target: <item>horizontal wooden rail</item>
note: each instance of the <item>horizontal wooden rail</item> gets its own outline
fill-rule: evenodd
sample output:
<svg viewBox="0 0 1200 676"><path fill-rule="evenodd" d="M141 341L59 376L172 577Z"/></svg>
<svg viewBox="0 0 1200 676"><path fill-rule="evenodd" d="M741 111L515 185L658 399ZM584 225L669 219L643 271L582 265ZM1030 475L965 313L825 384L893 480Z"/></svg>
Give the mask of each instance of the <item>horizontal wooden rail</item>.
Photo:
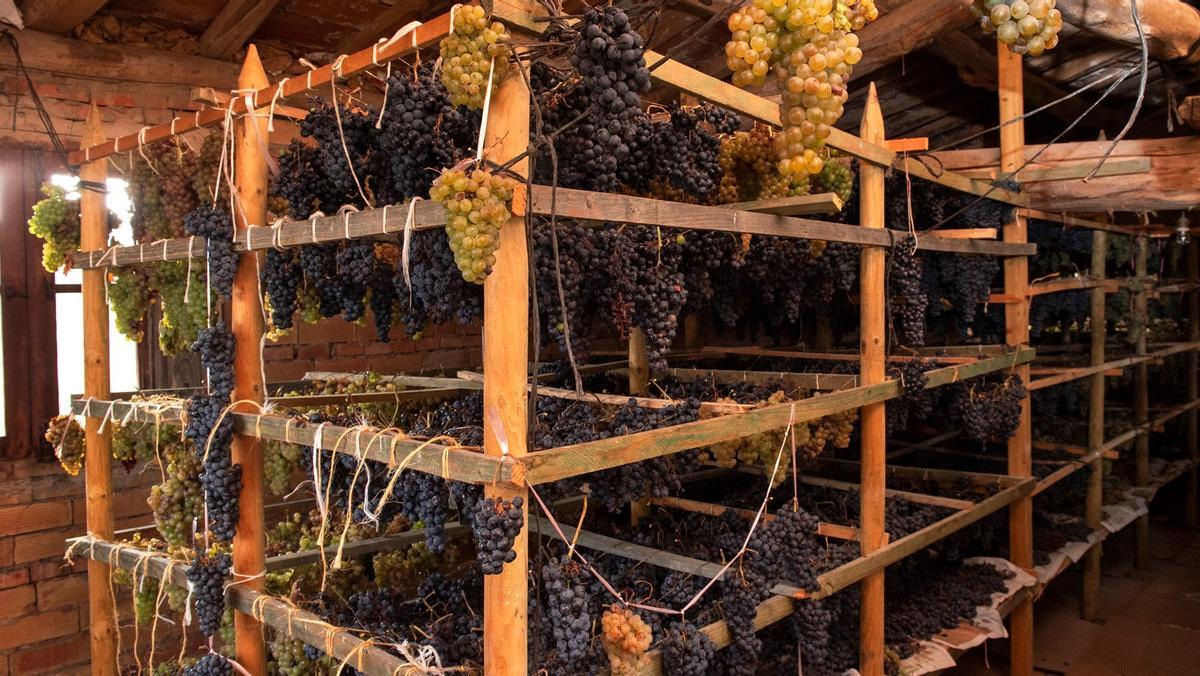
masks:
<svg viewBox="0 0 1200 676"><path fill-rule="evenodd" d="M741 382L761 385L778 384L782 386L823 391L844 389L857 386L858 381L857 376L845 374L773 372L723 369L686 368L667 368L666 376L684 382L692 382L702 379L711 379L719 383L734 383ZM628 369L618 369L613 372L618 375L626 373Z"/></svg>
<svg viewBox="0 0 1200 676"><path fill-rule="evenodd" d="M1200 343L1165 343L1163 346L1155 346L1153 351L1145 355L1131 356L1109 361L1098 365L1082 367L1036 367L1032 370L1036 373L1050 373L1054 375L1033 379L1026 387L1031 391L1042 389L1070 382L1108 371L1123 369L1136 364L1163 359L1167 357L1200 349Z"/></svg>
<svg viewBox="0 0 1200 676"><path fill-rule="evenodd" d="M1095 161L1071 164L1057 164L1044 168L1027 168L1020 171L1019 179L1022 184L1031 183L1082 179L1094 172L1096 177L1127 175L1148 173L1152 170L1150 157L1135 157L1107 162L1097 170ZM993 180L1008 178L1010 174L1000 172L998 168L960 170L959 173L974 179L985 180Z"/></svg>
<svg viewBox="0 0 1200 676"><path fill-rule="evenodd" d="M499 483L520 483L522 474L521 464L511 459L499 459L466 448L441 445L411 438L397 432L372 428L353 429L334 425L309 423L304 424L285 416L230 412L237 433L262 439L281 441L310 447L319 442L321 448L381 462L393 467L399 466L460 481L478 484ZM71 410L76 414L119 421L128 420L151 424L180 422L186 404L155 404L152 408L143 402L93 400L74 400Z"/></svg>
<svg viewBox="0 0 1200 676"><path fill-rule="evenodd" d="M754 410L742 414L724 416L618 437L540 451L523 458L528 483L539 484L701 447L799 423L895 398L901 394L901 384L895 379L875 385L848 389ZM927 372L927 388L938 387L1030 362L1034 355L1033 349L1019 349L1011 354L978 360L973 363L944 367Z"/></svg>
<svg viewBox="0 0 1200 676"><path fill-rule="evenodd" d="M734 507L718 504L676 497L651 497L645 500L646 504L712 516L720 516L728 512L732 512L746 519L754 519L757 513L755 510ZM859 537L858 527L821 521L818 525L817 534L824 537L847 541L857 541ZM776 515L767 512L763 514L764 523L777 519Z"/></svg>
<svg viewBox="0 0 1200 676"><path fill-rule="evenodd" d="M1105 455L1108 450L1103 447L1090 452L1067 464L1050 474L1038 480L1032 494L1034 496L1038 495L1082 468L1089 467L1091 462Z"/></svg>
<svg viewBox="0 0 1200 676"><path fill-rule="evenodd" d="M1075 216L1065 213L1054 212L1029 208L1018 209L1018 215L1033 220L1048 221L1072 227L1078 227L1105 231L1134 236L1143 232L1143 226L1127 226L1114 224L1092 219Z"/></svg>
<svg viewBox="0 0 1200 676"><path fill-rule="evenodd" d="M303 75L283 79L277 83L248 94L251 106L246 105L247 95L235 92L228 108L234 115L245 114L249 108L257 110L268 107L275 102L330 85L335 77L346 77L379 67L408 54L434 46L450 32L450 14L446 13L418 26L410 33L393 42L380 43L337 59L333 63L311 70ZM204 127L222 123L226 118L227 110L219 108L208 108L193 115L175 118L171 122L145 128L137 133L124 136L73 152L69 156L70 164L79 164L136 149L144 145Z"/></svg>
<svg viewBox="0 0 1200 676"><path fill-rule="evenodd" d="M1102 448L1104 450L1112 450L1117 448L1155 430L1171 420L1187 412L1200 407L1200 398L1171 408L1167 412L1152 419L1141 425L1136 426L1122 434L1106 442Z"/></svg>
<svg viewBox="0 0 1200 676"><path fill-rule="evenodd" d="M256 617L282 634L329 652L333 657L364 673L379 674L407 673L409 663L353 632L335 627L314 614L300 609L284 600L234 584L226 586L226 603L240 612ZM99 540L88 537L67 540L74 554L167 582L185 590L190 586L186 576L190 565L172 561L165 555L126 545Z"/></svg>
<svg viewBox="0 0 1200 676"><path fill-rule="evenodd" d="M584 391L578 392L574 390L541 385L536 389L540 396L587 402L601 405L620 406L633 402L639 407L657 409L678 405L680 401L669 399L638 396L596 393ZM700 405L700 413L710 415L723 415L743 413L753 409L753 406L733 403L713 402L704 401ZM458 377L480 383L484 380L483 374L475 371L458 371ZM532 391L532 385L527 385L527 390Z"/></svg>
<svg viewBox="0 0 1200 676"><path fill-rule="evenodd" d="M1086 456L1089 452L1086 447L1068 444L1064 444L1050 441L1034 440L1031 445L1034 450L1051 451L1056 451L1078 456ZM1111 450L1105 452L1102 456L1106 459L1116 460L1120 458L1120 453Z"/></svg>
<svg viewBox="0 0 1200 676"><path fill-rule="evenodd" d="M1028 296L1033 297L1046 294L1077 290L1093 289L1103 286L1104 280L1086 276L1053 279L1040 282L1034 282L1029 285Z"/></svg>

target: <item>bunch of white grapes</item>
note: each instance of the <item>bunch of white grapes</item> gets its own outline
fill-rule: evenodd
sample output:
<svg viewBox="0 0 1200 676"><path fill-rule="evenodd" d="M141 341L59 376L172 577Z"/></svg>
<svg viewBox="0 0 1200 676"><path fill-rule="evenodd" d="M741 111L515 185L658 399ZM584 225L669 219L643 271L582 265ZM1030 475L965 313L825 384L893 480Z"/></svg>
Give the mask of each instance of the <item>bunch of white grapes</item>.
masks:
<svg viewBox="0 0 1200 676"><path fill-rule="evenodd" d="M485 100L490 76L494 85L506 74L509 66L507 50L502 41L506 38L504 26L498 22L489 21L483 8L475 5L456 6L453 24L453 32L440 41L440 54L442 62L441 79L454 105L464 105L473 109L482 109Z"/></svg>
<svg viewBox="0 0 1200 676"><path fill-rule="evenodd" d="M468 173L458 169L445 169L433 183L430 193L431 198L443 204L447 219L445 228L456 263L466 281L482 284L496 262L495 253L499 245L500 228L511 218L511 204L517 184L513 179L495 175L479 168Z"/></svg>
<svg viewBox="0 0 1200 676"><path fill-rule="evenodd" d="M864 57L855 32L879 16L873 0L754 0L729 16L730 41L726 45L727 64L733 72L733 83L740 87L762 85L773 67L782 95L781 115L784 131L776 137L777 169L783 176L817 174L824 168L826 156L823 148L835 122L841 117L848 94L848 83L853 67Z"/></svg>
<svg viewBox="0 0 1200 676"><path fill-rule="evenodd" d="M999 41L1005 44L1016 54L1037 56L1056 47L1063 24L1061 12L1055 7L1056 0L975 0L971 8L979 18L981 27L988 34L994 33Z"/></svg>

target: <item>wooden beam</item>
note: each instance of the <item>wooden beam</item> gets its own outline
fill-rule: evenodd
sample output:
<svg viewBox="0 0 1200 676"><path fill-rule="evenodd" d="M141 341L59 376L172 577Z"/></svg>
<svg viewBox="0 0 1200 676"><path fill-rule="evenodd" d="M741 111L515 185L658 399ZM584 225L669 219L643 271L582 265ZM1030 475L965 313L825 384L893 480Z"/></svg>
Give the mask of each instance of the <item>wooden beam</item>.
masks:
<svg viewBox="0 0 1200 676"><path fill-rule="evenodd" d="M865 45L863 59L854 67L853 78L863 78L871 73L908 54L928 46L937 36L972 25L975 21L970 10L971 0L903 0L899 5L881 14L877 20L869 24L858 33L861 44Z"/></svg>
<svg viewBox="0 0 1200 676"><path fill-rule="evenodd" d="M526 243L525 204L514 204L514 214L500 232L499 254L492 271L484 283L483 369L487 376L483 386L484 432L484 452L493 459L524 459L528 452L526 387L529 364L528 346L529 324L529 264ZM498 574L484 576L484 665L488 676L523 676L527 675L528 543L528 489L488 484L484 494L496 500L520 501L526 524L511 546L515 556ZM525 153L529 147L529 92L518 69L511 67L507 77L497 83L490 104L482 154L488 159L499 164ZM510 169L520 177L529 171L529 161L523 158ZM515 198L524 201L524 191Z"/></svg>
<svg viewBox="0 0 1200 676"><path fill-rule="evenodd" d="M811 214L834 213L841 211L843 203L839 196L834 193L815 193L807 195L725 204L719 207L727 209L792 216Z"/></svg>
<svg viewBox="0 0 1200 676"><path fill-rule="evenodd" d="M93 16L108 3L108 0L20 0L19 7L25 27L53 33L63 33L71 30Z"/></svg>
<svg viewBox="0 0 1200 676"><path fill-rule="evenodd" d="M1095 167L1095 162L1070 165L1059 165L1047 168L1031 168L1039 165L1033 164L1020 172L1020 180L1022 184L1050 181L1061 181L1082 179L1089 175ZM1097 177L1119 176L1148 173L1151 169L1151 158L1130 158L1125 160L1107 161L1096 174ZM968 170L960 173L977 179L995 180L1000 176L997 169L988 169Z"/></svg>
<svg viewBox="0 0 1200 676"><path fill-rule="evenodd" d="M1084 620L1094 621L1099 619L1099 596L1101 584L1101 549L1097 547L1087 553L1084 566L1081 605L1081 614ZM1105 388L1105 377L1102 371L1091 376L1089 385L1088 450L1093 452L1102 448L1104 444ZM1096 368L1105 364L1106 322L1106 294L1102 286L1092 290L1090 297L1090 321L1092 329L1090 343L1090 365ZM1103 501L1103 457L1095 459L1090 468L1085 496L1085 524L1094 531L1101 527ZM1107 233L1101 229L1093 233L1091 257L1091 273L1093 278L1103 281L1106 277Z"/></svg>
<svg viewBox="0 0 1200 676"><path fill-rule="evenodd" d="M265 329L259 285L260 263L255 252L238 254L232 291L231 328L235 342L233 373L233 401L246 402L233 410L249 413L259 409L265 398L265 384L262 367L262 342ZM266 531L264 505L265 481L262 448L258 437L236 433L232 442L232 463L241 466L242 488L238 499L239 517L232 546L233 570L248 588L261 593L265 588ZM261 140L267 136L267 120L262 115L238 117L234 131L236 190L241 207L236 213L235 228L241 232L253 224L266 222L268 183L268 158ZM251 673L265 673L268 659L262 624L254 615L239 612L234 615L237 661ZM239 89L257 89L267 86L268 79L255 47L250 45L238 82Z"/></svg>
<svg viewBox="0 0 1200 676"><path fill-rule="evenodd" d="M1139 0L1138 7L1142 28L1147 38L1152 57L1164 61L1174 61L1194 66L1200 63L1200 51L1195 48L1197 35L1200 35L1200 8L1181 0ZM1132 17L1128 0L1058 0L1057 6L1066 22L1113 41L1136 47L1140 46L1140 39Z"/></svg>
<svg viewBox="0 0 1200 676"><path fill-rule="evenodd" d="M886 437L885 402L879 402L863 406L859 411L861 435L860 543L862 556L868 556L885 546ZM886 377L885 277L886 255L882 249L862 248L860 267L860 384L869 386L884 382ZM860 643L859 671L865 676L884 676L884 573L882 569L865 576L861 584ZM864 163L859 168L861 227L883 231L885 224L885 168ZM875 84L871 83L859 134L866 143L882 145L884 141L884 123Z"/></svg>
<svg viewBox="0 0 1200 676"><path fill-rule="evenodd" d="M408 21L419 18L420 14L430 6L430 2L415 3L408 0L402 0L381 11L378 15L352 35L343 41L337 48L337 52L348 54L369 47L379 39L390 37L394 31L401 27Z"/></svg>
<svg viewBox="0 0 1200 676"><path fill-rule="evenodd" d="M1003 44L997 42L999 117L1001 124L1016 120L1000 129L1000 167L1003 172L1014 173L1023 161L1025 142L1024 122L1020 119L1024 113L1024 76L1022 59ZM1033 568L1032 499L1027 497L1013 502L1009 512L1010 559L1021 568ZM1031 600L1015 608L1011 622L1012 647L1011 652L1012 673L1017 676L1031 676L1033 671L1033 605ZM1018 425L1008 442L1008 475L1021 477L1032 477L1030 400L1027 395L1022 401ZM1006 342L1012 349L1027 345L1029 340L1029 305L1028 301L1005 305ZM1004 292L1024 299L1028 292L1028 259L1004 260ZM1016 215L1012 221L1004 226L1004 239L1008 242L1027 242L1026 220ZM1016 366L1014 372L1025 382L1029 381L1029 366Z"/></svg>
<svg viewBox="0 0 1200 676"><path fill-rule="evenodd" d="M1130 332L1135 338L1135 355L1147 355L1147 334L1149 330L1148 299L1148 288L1143 285L1137 288L1134 294L1130 322ZM1143 362L1135 365L1134 382L1134 424L1138 427L1146 426L1149 418L1149 363ZM1150 481L1149 434L1142 434L1136 439L1134 470L1134 485L1140 487L1146 487ZM1149 526L1149 515L1144 515L1136 521L1135 562L1138 568L1147 568L1150 559ZM1139 278L1147 276L1149 244L1148 237L1136 237L1135 274Z"/></svg>
<svg viewBox="0 0 1200 676"><path fill-rule="evenodd" d="M109 321L104 270L85 271L82 282L84 395L90 398L107 399L110 391ZM99 538L113 538L114 520L112 507L111 444L110 432L96 418L85 421L85 499L87 531ZM111 567L100 561L88 561L88 590L90 625L91 661L96 674L119 673L118 639L114 602L109 590ZM88 247L105 246L108 235L108 213L103 193L84 190L80 199L81 244ZM98 107L93 103L83 143L88 146L102 141L105 137ZM107 179L107 165L103 160L84 164L80 172L80 179L104 185Z"/></svg>
<svg viewBox="0 0 1200 676"><path fill-rule="evenodd" d="M223 89L232 89L236 81L239 66L229 62L129 45L96 44L33 30L26 30L15 33L25 65L31 70L36 78L38 73L103 80L170 85L212 86ZM0 65L12 70L17 65L11 50L0 50ZM132 148L131 144L123 144L122 148Z"/></svg>
<svg viewBox="0 0 1200 676"><path fill-rule="evenodd" d="M219 59L228 59L238 52L265 21L281 0L227 0L222 9L204 31L199 40L201 55Z"/></svg>
<svg viewBox="0 0 1200 676"><path fill-rule="evenodd" d="M1176 108L1176 112L1183 121L1194 129L1200 130L1200 95L1187 96Z"/></svg>

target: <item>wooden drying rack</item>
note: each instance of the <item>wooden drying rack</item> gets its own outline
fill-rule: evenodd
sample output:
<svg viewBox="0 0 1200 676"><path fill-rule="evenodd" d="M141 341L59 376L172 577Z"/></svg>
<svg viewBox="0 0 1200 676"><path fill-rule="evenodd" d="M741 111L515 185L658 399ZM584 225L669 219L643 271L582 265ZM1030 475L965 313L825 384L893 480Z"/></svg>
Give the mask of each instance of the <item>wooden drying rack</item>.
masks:
<svg viewBox="0 0 1200 676"><path fill-rule="evenodd" d="M484 287L484 370L488 375L482 384L456 379L429 379L421 396L434 397L481 387L486 409L483 450L421 442L380 430L362 447L362 433L325 433L319 442L329 450L359 454L394 465L398 454L411 455L409 468L484 485L488 496L527 496L527 487L756 433L842 411L860 410L863 444L859 473L861 558L823 576L820 594L860 582L863 590L860 671L867 676L883 674L883 568L995 510L1010 508L1012 562L1032 566L1031 444L1028 405L1010 447L1002 491L920 532L888 543L883 527L886 478L899 471L885 462L884 407L902 388L884 375L884 253L895 241L883 227L884 171L890 168L960 191L1026 208L1028 197L962 174L936 171L886 142L878 100L872 85L860 137L835 129L826 143L860 161L861 227L778 214L778 204L741 204L732 209L537 186L520 199L501 235L503 253ZM792 403L732 413L679 426L528 454L525 437L529 289L525 248L525 211L547 215L552 198L561 217L847 242L863 246L860 293L862 350L849 358L860 361L861 373L818 395ZM235 240L240 262L231 315L238 345L234 387L238 399L265 402L265 386L259 379L261 306L250 262L256 250L403 232L409 204L268 226L263 202L267 159L248 125L266 126L265 107L435 45L449 31L450 16L445 13L407 34L339 59L308 74L268 84L253 46L249 49L237 92L226 109L212 108L114 140L106 140L94 105L82 149L70 155L87 181L104 182L107 156L230 119L237 142L237 187L245 208ZM76 552L88 557L93 662L101 673L115 673L117 662L113 608L107 588L110 564L126 568L143 564L148 573L180 583L183 567L169 567L164 558L113 543L109 439L99 428L105 415L157 423L179 413L177 405L151 409L139 402L112 400L108 389L107 310L104 299L104 268L203 255L192 237L106 250L106 210L99 193L83 194L81 249L70 260L84 271L85 394L72 408L86 417L88 538ZM234 552L236 571L253 581L230 587L228 596L236 610L237 660L255 674L265 671L266 655L260 621L289 636L321 646L328 644L280 600L265 597L253 577L266 569L259 439L277 439L312 445L315 431L244 405L235 412L235 460L244 466L243 502ZM1027 259L1036 249L1027 242L1024 216L1017 216L999 240L920 237L919 249L1004 257L1006 307L1007 345L989 354L960 350L955 361L929 373L929 388L1009 369L1029 379ZM527 528L513 546L518 557L499 575L484 578L484 673L509 676L527 673ZM763 123L780 126L779 105L648 50L653 80ZM489 158L501 163L528 150L529 94L516 74L496 83L483 147ZM397 658L345 632L335 632L330 644L335 657L357 656L355 667L373 674L395 673ZM1018 118L1023 111L1021 59L999 47L1000 121ZM541 7L526 0L494 0L484 5L520 37L542 33ZM1023 600L1013 611L1012 673L1032 672L1032 599ZM1001 172L1015 170L1023 153L1023 127L1018 122L1001 129ZM644 343L634 331L627 365L634 393L646 380ZM758 627L789 614L795 598L778 594L759 607ZM439 227L444 220L436 204L412 204L414 228ZM837 204L825 195L788 208L788 213L813 213ZM724 622L704 629L720 646L729 644ZM1191 343L1197 343L1197 294L1191 293ZM1195 454L1196 410L1189 412L1190 452ZM1065 287L1088 288L1103 306L1103 286ZM1103 370L1090 371L1081 376L1102 382ZM1192 246L1191 281L1200 279ZM1097 494L1089 490L1089 524ZM1094 368L1108 365L1092 351ZM1098 481L1099 456L1089 465ZM1196 371L1196 351L1191 349L1190 369ZM786 374L803 382L813 374ZM1088 440L1093 452L1105 442Z"/></svg>

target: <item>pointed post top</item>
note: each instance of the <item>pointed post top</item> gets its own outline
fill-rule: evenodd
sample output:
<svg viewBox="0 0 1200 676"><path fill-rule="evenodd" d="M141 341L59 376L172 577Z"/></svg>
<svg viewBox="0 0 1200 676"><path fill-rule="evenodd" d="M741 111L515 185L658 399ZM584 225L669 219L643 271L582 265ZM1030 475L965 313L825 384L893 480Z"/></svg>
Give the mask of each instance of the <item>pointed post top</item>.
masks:
<svg viewBox="0 0 1200 676"><path fill-rule="evenodd" d="M860 125L860 136L864 141L878 145L884 143L884 123L875 83L872 81L869 86L866 102Z"/></svg>
<svg viewBox="0 0 1200 676"><path fill-rule="evenodd" d="M269 86L270 82L255 45L249 44L247 50L246 56L239 74L237 85L238 89L261 89Z"/></svg>
<svg viewBox="0 0 1200 676"><path fill-rule="evenodd" d="M100 110L95 101L93 99L85 125L84 133L82 138L80 148L86 148L102 143L107 140L103 127Z"/></svg>

